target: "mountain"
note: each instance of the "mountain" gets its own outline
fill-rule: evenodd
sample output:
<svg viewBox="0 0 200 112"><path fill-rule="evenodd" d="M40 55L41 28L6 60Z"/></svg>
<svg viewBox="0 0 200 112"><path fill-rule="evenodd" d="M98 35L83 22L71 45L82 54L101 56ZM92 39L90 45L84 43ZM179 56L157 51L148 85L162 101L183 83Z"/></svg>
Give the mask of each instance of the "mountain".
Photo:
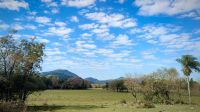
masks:
<svg viewBox="0 0 200 112"><path fill-rule="evenodd" d="M90 77L84 79L88 81L91 83L96 84L101 82L97 79Z"/></svg>
<svg viewBox="0 0 200 112"><path fill-rule="evenodd" d="M45 76L57 76L61 79L65 80L66 79L77 77L80 77L74 73L71 72L67 70L59 69L57 70L55 70L47 72L43 72L42 75Z"/></svg>
<svg viewBox="0 0 200 112"><path fill-rule="evenodd" d="M86 80L93 84L106 84L108 82L115 80L124 80L124 77L120 77L116 79L104 80L99 80L95 78L91 77L86 78L84 79Z"/></svg>

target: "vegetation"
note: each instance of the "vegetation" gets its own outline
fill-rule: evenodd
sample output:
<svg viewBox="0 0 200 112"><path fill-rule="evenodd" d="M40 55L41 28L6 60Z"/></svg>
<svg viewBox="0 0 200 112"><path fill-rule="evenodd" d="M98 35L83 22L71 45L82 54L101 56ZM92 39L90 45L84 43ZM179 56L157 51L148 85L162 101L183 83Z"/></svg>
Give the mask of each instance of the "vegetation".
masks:
<svg viewBox="0 0 200 112"><path fill-rule="evenodd" d="M137 111L137 108L152 108L157 107L154 105L167 104L167 105L184 104L185 102L185 92L187 88L189 98L189 104L191 104L191 91L193 91L193 95L197 95L195 97L197 101L193 101L194 105L199 105L200 97L199 99L200 87L200 83L193 80L189 78L190 74L194 71L200 72L200 62L198 62L197 58L190 55L184 55L179 59L176 60L183 66L182 70L187 79L186 81L184 78L179 77L178 71L174 68L161 68L154 72L138 77L134 77L129 74L126 78L122 78L115 80L111 80L104 84L95 84L91 85L89 81L83 79L72 73L68 71L62 70L58 70L51 72L46 72L44 77L39 73L41 69L40 65L43 61L45 44L36 42L34 38L30 39L25 39L17 40L12 36L17 32L13 30L10 34L7 35L0 38L0 107L0 111L5 112L16 112L25 111L26 109L25 101L27 100L27 96L37 91L49 89L87 89L92 87L101 89L83 91L75 91L73 92L69 90L69 94L65 94L59 95L60 93L65 93L66 91L48 91L44 92L45 95L39 99L34 97L34 95L29 98L27 111L46 111L45 109L52 111L57 110L63 109L70 108L81 110L100 109L107 111L124 111L123 109L115 110L121 106L119 105L134 106L124 110L126 111L131 111L128 109L133 108ZM61 102L66 102L62 100L64 99L68 101L68 107L58 104ZM65 98L70 96L71 94L73 101L67 100ZM77 102L75 108L69 104L69 103ZM91 78L87 78L96 82L102 82ZM39 101L46 98L42 105ZM134 103L130 96L132 96L135 99ZM57 76L53 73L57 73L60 75ZM102 90L101 88L105 88L107 90ZM55 100L56 102L51 102L51 100ZM54 106L48 104L50 103L54 104ZM198 110L198 107L192 107ZM185 106L178 105L182 108ZM52 99L50 97L45 98L52 95ZM103 108L111 108L107 110ZM114 94L118 97L113 97ZM94 106L94 100L96 104ZM81 105L83 104L89 104L87 105ZM128 92L132 94L130 95L128 93ZM58 98L58 100L53 98ZM38 103L33 103L36 101ZM33 106L33 104L38 106ZM63 99L59 99L59 97Z"/></svg>
<svg viewBox="0 0 200 112"><path fill-rule="evenodd" d="M194 70L198 72L200 72L200 62L197 61L199 60L195 57L191 55L183 55L181 58L177 59L177 63L178 62L182 65L183 69L182 68L183 74L187 77L187 81L188 87L187 85L188 89L189 100L189 104L191 104L191 100L190 87L190 79L189 77L192 72L192 70Z"/></svg>
<svg viewBox="0 0 200 112"><path fill-rule="evenodd" d="M118 80L115 80L108 82L108 86L107 86L109 90L114 90L112 91L120 92L127 91L127 89L125 85L124 84L124 80L120 80L122 79Z"/></svg>
<svg viewBox="0 0 200 112"><path fill-rule="evenodd" d="M37 75L40 68L40 63L42 62L42 58L44 55L44 51L43 53L44 48L44 44L40 43L34 41L34 39L31 40L23 39L19 42L14 39L13 34L17 32L16 31L12 31L11 33L7 35L0 38L0 66L1 64L0 73L0 81L1 85L0 90L0 100L6 101L6 102L19 100L24 101L26 100L28 94L31 92L45 88L44 87L44 85L41 80L40 76Z"/></svg>
<svg viewBox="0 0 200 112"><path fill-rule="evenodd" d="M44 55L44 51L45 45L42 43L36 42L34 38L30 39L25 39L17 40L12 36L17 32L14 30L7 35L1 37L0 40L0 95L0 107L5 107L7 104L7 109L15 110L19 110L15 108L22 104L26 101L28 95L36 91L48 89L81 89L85 89L89 87L90 87L90 83L80 78L76 78L65 80L61 80L58 78L54 76L50 77L44 77L40 75L41 66L40 65L43 60Z"/></svg>
<svg viewBox="0 0 200 112"><path fill-rule="evenodd" d="M200 101L200 95L198 92L198 96L195 96L193 91L190 93L192 93L193 103L197 104L195 105L189 105L181 104L167 105L155 104L155 108L146 108L152 106L152 104L143 104L141 103L140 105L134 102L131 94L126 92L117 92L109 91L102 89L90 89L88 90L46 90L43 92L37 92L29 96L27 104L28 104L28 109L27 107L28 112L198 112L200 109L200 105L199 107ZM182 98L185 103L187 100L187 94L183 94ZM137 98L142 100L143 96L142 94L138 94Z"/></svg>
<svg viewBox="0 0 200 112"><path fill-rule="evenodd" d="M127 91L128 90L134 98L137 103L141 103L141 101L145 104L156 103L163 104L167 104L184 103L182 100L182 92L186 90L187 86L187 83L185 79L179 77L177 70L174 68L162 68L150 74L144 75L145 76L140 75L140 77L133 77L133 76L129 74L124 80L115 80L110 82L105 85L105 89L107 87L108 90L111 90L119 92ZM194 87L196 88L192 90L199 90L200 86L200 84L192 80L190 80L191 87L194 88ZM138 98L138 94L142 94L143 98L141 99Z"/></svg>

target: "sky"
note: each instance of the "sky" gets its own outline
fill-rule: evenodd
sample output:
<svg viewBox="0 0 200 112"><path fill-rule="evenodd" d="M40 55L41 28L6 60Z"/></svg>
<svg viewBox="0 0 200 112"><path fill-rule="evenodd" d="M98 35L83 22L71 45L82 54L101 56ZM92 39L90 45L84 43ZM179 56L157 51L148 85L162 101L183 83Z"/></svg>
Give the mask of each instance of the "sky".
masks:
<svg viewBox="0 0 200 112"><path fill-rule="evenodd" d="M36 41L46 43L45 53L46 55L42 64L42 71L48 71L58 69L66 69L71 71L84 78L88 77L92 77L100 79L112 79L124 76L129 73L136 74L144 74L149 73L163 67L173 67L177 69L182 77L181 66L175 60L185 54L190 54L200 59L200 0L0 0L0 35L4 35L8 33L9 29L17 29L18 33L14 35L15 39L36 37ZM200 78L200 73L193 72L191 76L196 79Z"/></svg>

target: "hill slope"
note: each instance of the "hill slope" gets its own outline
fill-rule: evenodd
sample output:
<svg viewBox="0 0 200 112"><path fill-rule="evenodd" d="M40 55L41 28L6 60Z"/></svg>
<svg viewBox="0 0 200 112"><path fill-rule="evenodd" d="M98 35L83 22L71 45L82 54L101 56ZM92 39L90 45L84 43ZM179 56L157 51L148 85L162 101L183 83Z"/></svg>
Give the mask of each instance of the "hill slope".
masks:
<svg viewBox="0 0 200 112"><path fill-rule="evenodd" d="M58 76L59 78L65 80L63 79L67 79L75 77L80 77L74 73L71 72L67 70L59 69L57 70L47 72L43 72L42 75L45 76Z"/></svg>

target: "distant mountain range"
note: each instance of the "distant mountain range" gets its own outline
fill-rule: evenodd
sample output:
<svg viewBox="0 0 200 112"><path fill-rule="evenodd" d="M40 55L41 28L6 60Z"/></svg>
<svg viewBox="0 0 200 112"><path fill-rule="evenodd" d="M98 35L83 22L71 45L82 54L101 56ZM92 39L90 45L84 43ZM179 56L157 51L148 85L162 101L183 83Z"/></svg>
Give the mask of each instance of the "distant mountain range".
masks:
<svg viewBox="0 0 200 112"><path fill-rule="evenodd" d="M72 78L77 78L75 77L82 78L80 77L74 73L70 71L62 69L58 69L56 70L55 70L47 72L43 72L41 73L42 75L47 77L52 76L56 76L63 80L66 80ZM84 79L94 84L105 84L107 82L114 80L120 80L125 78L122 77L116 79L104 80L99 80L95 78L91 77L86 78Z"/></svg>
<svg viewBox="0 0 200 112"><path fill-rule="evenodd" d="M93 84L105 84L105 83L110 81L108 80L99 80L92 77L89 77L84 79L92 83Z"/></svg>
<svg viewBox="0 0 200 112"><path fill-rule="evenodd" d="M123 80L124 78L125 77L121 77L116 79L102 80L99 80L95 78L91 77L86 78L84 79L94 84L105 84L107 82L114 80Z"/></svg>

